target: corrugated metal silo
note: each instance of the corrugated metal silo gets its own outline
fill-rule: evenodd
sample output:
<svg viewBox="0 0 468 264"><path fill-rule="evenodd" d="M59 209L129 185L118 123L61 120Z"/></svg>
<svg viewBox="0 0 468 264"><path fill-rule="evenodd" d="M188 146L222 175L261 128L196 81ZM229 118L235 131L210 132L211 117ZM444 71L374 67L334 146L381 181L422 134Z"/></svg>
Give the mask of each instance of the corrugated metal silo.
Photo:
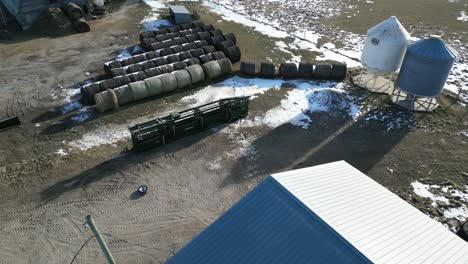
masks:
<svg viewBox="0 0 468 264"><path fill-rule="evenodd" d="M393 16L388 19L368 30L365 41L361 57L361 61L365 68L371 71L390 74L398 69L401 64L409 41L411 37L395 16Z"/></svg>
<svg viewBox="0 0 468 264"><path fill-rule="evenodd" d="M439 37L430 37L413 43L408 46L404 59L396 84L398 88L412 95L424 97L434 97L440 95L458 53L453 48L446 44Z"/></svg>

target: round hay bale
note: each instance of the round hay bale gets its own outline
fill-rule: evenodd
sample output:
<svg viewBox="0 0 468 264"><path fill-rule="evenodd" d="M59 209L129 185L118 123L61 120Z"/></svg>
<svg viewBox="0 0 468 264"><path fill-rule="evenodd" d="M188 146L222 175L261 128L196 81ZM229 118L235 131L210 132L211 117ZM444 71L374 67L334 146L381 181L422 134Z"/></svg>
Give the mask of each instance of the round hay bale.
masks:
<svg viewBox="0 0 468 264"><path fill-rule="evenodd" d="M172 26L168 28L168 31L171 33L179 32L182 28L178 25L174 25L176 26Z"/></svg>
<svg viewBox="0 0 468 264"><path fill-rule="evenodd" d="M187 39L188 43L194 42L198 40L199 40L199 36L196 34L191 34L184 37Z"/></svg>
<svg viewBox="0 0 468 264"><path fill-rule="evenodd" d="M205 55L205 53L203 49L201 48L197 48L199 49L190 50L190 52L193 58L194 57L201 57L199 56Z"/></svg>
<svg viewBox="0 0 468 264"><path fill-rule="evenodd" d="M174 54L167 56L166 59L168 63L180 62L179 61L181 60L179 54Z"/></svg>
<svg viewBox="0 0 468 264"><path fill-rule="evenodd" d="M133 99L132 91L128 85L124 85L116 88L114 90L115 95L116 95L119 106L122 106L130 103L134 100Z"/></svg>
<svg viewBox="0 0 468 264"><path fill-rule="evenodd" d="M177 81L177 89L180 89L188 87L191 85L191 78L189 73L187 70L183 69L184 70L179 70L175 71L172 73L175 77Z"/></svg>
<svg viewBox="0 0 468 264"><path fill-rule="evenodd" d="M174 33L169 33L166 35L170 38L168 39L174 39L181 36L180 33L176 32Z"/></svg>
<svg viewBox="0 0 468 264"><path fill-rule="evenodd" d="M228 33L224 35L224 37L226 40L230 40L231 41L235 44L237 44L237 40L236 36L232 33Z"/></svg>
<svg viewBox="0 0 468 264"><path fill-rule="evenodd" d="M172 54L174 54L178 53L183 52L183 50L182 46L178 45L174 46L173 46L170 48L172 52Z"/></svg>
<svg viewBox="0 0 468 264"><path fill-rule="evenodd" d="M172 50L169 48L164 48L159 50L158 51L160 56L167 56L173 54Z"/></svg>
<svg viewBox="0 0 468 264"><path fill-rule="evenodd" d="M165 34L169 33L168 32L167 28L159 28L161 29L156 29L158 30L153 31L155 36Z"/></svg>
<svg viewBox="0 0 468 264"><path fill-rule="evenodd" d="M216 48L213 46L209 45L204 47L203 48L206 54L212 53L216 51Z"/></svg>
<svg viewBox="0 0 468 264"><path fill-rule="evenodd" d="M223 33L220 29L216 29L214 30L209 32L212 37L220 35L223 35Z"/></svg>
<svg viewBox="0 0 468 264"><path fill-rule="evenodd" d="M63 10L68 17L69 17L71 21L74 21L84 17L84 15L83 11L79 6L74 3L67 3L63 9Z"/></svg>
<svg viewBox="0 0 468 264"><path fill-rule="evenodd" d="M174 71L185 69L187 66L188 65L184 62L180 61L181 62L176 62L171 64L169 64L173 67Z"/></svg>
<svg viewBox="0 0 468 264"><path fill-rule="evenodd" d="M212 52L211 54L214 60L219 60L227 57L225 55L222 51L214 51L216 52Z"/></svg>
<svg viewBox="0 0 468 264"><path fill-rule="evenodd" d="M163 83L159 77L152 77L144 80L148 94L149 97L158 95L163 93L164 91Z"/></svg>
<svg viewBox="0 0 468 264"><path fill-rule="evenodd" d="M200 20L196 20L191 22L193 28L201 28L205 26L204 22L203 22Z"/></svg>
<svg viewBox="0 0 468 264"><path fill-rule="evenodd" d="M178 44L174 42L176 41L171 40L168 40L161 42L164 48L169 48L169 47L177 45Z"/></svg>
<svg viewBox="0 0 468 264"><path fill-rule="evenodd" d="M210 54L205 54L207 55L203 55L199 57L198 57L201 63L202 64L206 63L210 61L213 61L214 59L212 55Z"/></svg>
<svg viewBox="0 0 468 264"><path fill-rule="evenodd" d="M167 45L161 42L156 42L158 43L154 43L150 45L152 47L149 49L155 51L165 48L165 45Z"/></svg>
<svg viewBox="0 0 468 264"><path fill-rule="evenodd" d="M113 79L107 79L105 80L104 80L100 82L99 83L99 87L101 92L109 89L112 89L118 86L115 84Z"/></svg>
<svg viewBox="0 0 468 264"><path fill-rule="evenodd" d="M191 53L187 51L182 51L184 52L180 52L179 55L181 61L191 58L192 58L192 57Z"/></svg>
<svg viewBox="0 0 468 264"><path fill-rule="evenodd" d="M134 82L141 81L147 78L146 74L142 71L141 71L139 72L138 72L127 75L133 83Z"/></svg>
<svg viewBox="0 0 468 264"><path fill-rule="evenodd" d="M218 59L217 61L220 66L222 74L224 75L228 75L232 73L232 65L231 61L227 58L221 58L223 59Z"/></svg>
<svg viewBox="0 0 468 264"><path fill-rule="evenodd" d="M188 66L186 69L190 76L192 85L193 84L198 83L203 81L205 77L203 69L199 64L193 64L195 65Z"/></svg>
<svg viewBox="0 0 468 264"><path fill-rule="evenodd" d="M314 76L318 79L329 79L331 76L332 66L328 64L317 64L314 71Z"/></svg>
<svg viewBox="0 0 468 264"><path fill-rule="evenodd" d="M245 76L254 76L256 73L256 67L255 63L242 61L240 67L240 73Z"/></svg>
<svg viewBox="0 0 468 264"><path fill-rule="evenodd" d="M206 79L211 80L221 76L222 74L221 68L218 62L216 61L211 61L202 65L202 66L205 76Z"/></svg>
<svg viewBox="0 0 468 264"><path fill-rule="evenodd" d="M137 63L133 57L130 57L126 58L120 61L120 62L122 66L123 67Z"/></svg>
<svg viewBox="0 0 468 264"><path fill-rule="evenodd" d="M126 70L124 69L126 68L114 68L116 69L111 69L109 75L113 77L115 77L127 74Z"/></svg>
<svg viewBox="0 0 468 264"><path fill-rule="evenodd" d="M189 51L189 50L198 48L196 44L194 43L185 43L187 44L183 44L182 47L184 51Z"/></svg>
<svg viewBox="0 0 468 264"><path fill-rule="evenodd" d="M142 69L141 65L137 64L133 64L133 65L128 66L127 71L128 74L135 73L133 72L138 72L143 70L145 69Z"/></svg>
<svg viewBox="0 0 468 264"><path fill-rule="evenodd" d="M174 70L173 66L170 64L166 64L168 65L163 65L157 68L161 71L162 74L169 73L173 72Z"/></svg>
<svg viewBox="0 0 468 264"><path fill-rule="evenodd" d="M148 97L149 95L149 93L147 89L144 81L136 81L138 82L133 82L128 85L131 90L134 102Z"/></svg>
<svg viewBox="0 0 468 264"><path fill-rule="evenodd" d="M155 43L158 41L154 38L145 38L147 39L143 39L141 42L142 47L146 50L150 50L151 48L151 44Z"/></svg>
<svg viewBox="0 0 468 264"><path fill-rule="evenodd" d="M180 37L184 37L188 35L193 34L190 30L183 30L178 33L182 36Z"/></svg>
<svg viewBox="0 0 468 264"><path fill-rule="evenodd" d="M208 42L205 40L202 40L198 41L193 42L196 44L197 48L203 48L203 47L208 45Z"/></svg>
<svg viewBox="0 0 468 264"><path fill-rule="evenodd" d="M200 60L198 58L194 57L190 58L183 61L189 66L195 65L199 65L200 64Z"/></svg>
<svg viewBox="0 0 468 264"><path fill-rule="evenodd" d="M221 51L228 47L236 46L235 45L235 43L230 40L226 40L221 42L220 42L215 45L215 48L219 51Z"/></svg>
<svg viewBox="0 0 468 264"><path fill-rule="evenodd" d="M214 31L215 29L215 27L211 24L207 24L209 25L206 25L202 27L204 32Z"/></svg>
<svg viewBox="0 0 468 264"><path fill-rule="evenodd" d="M116 95L114 91L112 89L99 93L94 96L96 104L96 109L100 112L102 113L110 110L117 109L119 104L118 105L118 100Z"/></svg>
<svg viewBox="0 0 468 264"><path fill-rule="evenodd" d="M185 24L181 24L180 26L182 30L186 30L190 29L194 27L191 23L183 23Z"/></svg>
<svg viewBox="0 0 468 264"><path fill-rule="evenodd" d="M211 37L208 41L209 44L214 46L215 45L218 43L223 42L221 41L225 41L224 36L222 35L216 35L218 36Z"/></svg>
<svg viewBox="0 0 468 264"><path fill-rule="evenodd" d="M95 104L94 95L100 92L100 88L98 83L92 83L84 86L80 89L82 97L83 100L85 104L89 105L91 104Z"/></svg>
<svg viewBox="0 0 468 264"><path fill-rule="evenodd" d="M146 57L149 59L147 60L151 60L159 57L159 53L155 51L148 51L150 52L146 52Z"/></svg>
<svg viewBox="0 0 468 264"><path fill-rule="evenodd" d="M347 70L347 65L345 64L332 64L331 78L335 80L343 80L346 78Z"/></svg>
<svg viewBox="0 0 468 264"><path fill-rule="evenodd" d="M151 38L155 38L155 35L153 31L146 31L144 32L140 32L139 37L140 35L140 41L142 41L144 39Z"/></svg>
<svg viewBox="0 0 468 264"><path fill-rule="evenodd" d="M141 54L133 56L133 57L135 61L135 63L143 62L144 61L148 60L148 59L144 53L142 54Z"/></svg>
<svg viewBox="0 0 468 264"><path fill-rule="evenodd" d="M104 63L104 68L106 72L112 69L117 68L121 68L122 66L120 62L120 61L115 60L110 62L109 62L105 64Z"/></svg>
<svg viewBox="0 0 468 264"><path fill-rule="evenodd" d="M198 27L190 29L190 31L192 34L196 34L200 32L203 32L203 29L201 27Z"/></svg>
<svg viewBox="0 0 468 264"><path fill-rule="evenodd" d="M234 46L230 47L228 47L223 50L222 50L227 58L229 58L233 64L234 63L239 62L241 58L241 52L239 48L240 47Z"/></svg>
<svg viewBox="0 0 468 264"><path fill-rule="evenodd" d="M162 57L154 59L152 61L155 67L156 67L168 64L168 63L165 57Z"/></svg>
<svg viewBox="0 0 468 264"><path fill-rule="evenodd" d="M114 81L115 87L119 87L127 84L131 82L130 78L128 76L124 75L122 76L120 76L112 78Z"/></svg>
<svg viewBox="0 0 468 264"><path fill-rule="evenodd" d="M274 64L270 62L262 62L260 68L260 76L266 78L271 78L275 77L276 72L276 68Z"/></svg>
<svg viewBox="0 0 468 264"><path fill-rule="evenodd" d="M199 32L195 34L197 35L199 40L204 40L208 41L211 37L210 33L208 32Z"/></svg>
<svg viewBox="0 0 468 264"><path fill-rule="evenodd" d="M158 42L162 42L170 39L168 35L169 34L161 34L163 35L159 35L155 36L155 37Z"/></svg>
<svg viewBox="0 0 468 264"><path fill-rule="evenodd" d="M141 69L144 70L149 69L155 67L154 63L151 60L147 60L147 61L142 62L136 65L140 65Z"/></svg>
<svg viewBox="0 0 468 264"><path fill-rule="evenodd" d="M163 93L168 93L173 91L177 89L177 81L175 77L172 73L167 73L159 76L156 78L160 78L160 81L161 79L163 89Z"/></svg>
<svg viewBox="0 0 468 264"><path fill-rule="evenodd" d="M146 75L148 78L151 77L157 76L162 74L159 68L157 67L149 69L148 69L144 71Z"/></svg>
<svg viewBox="0 0 468 264"><path fill-rule="evenodd" d="M299 64L298 73L298 77L302 78L306 78L310 79L313 78L313 72L314 74L313 68L313 64L309 63L301 63Z"/></svg>
<svg viewBox="0 0 468 264"><path fill-rule="evenodd" d="M298 73L297 65L294 63L282 63L279 68L279 74L284 78L293 78L297 77Z"/></svg>

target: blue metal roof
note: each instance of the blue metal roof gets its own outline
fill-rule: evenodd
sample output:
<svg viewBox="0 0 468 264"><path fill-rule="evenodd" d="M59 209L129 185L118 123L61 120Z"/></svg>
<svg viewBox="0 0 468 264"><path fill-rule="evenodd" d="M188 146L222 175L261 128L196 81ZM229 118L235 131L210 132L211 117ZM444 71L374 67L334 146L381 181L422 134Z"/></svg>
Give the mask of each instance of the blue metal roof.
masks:
<svg viewBox="0 0 468 264"><path fill-rule="evenodd" d="M217 263L229 264L234 263L250 264L303 263L371 263L368 259L342 237L275 180L270 176L249 193L217 220L210 225L177 253L167 263L171 264L200 263L206 264Z"/></svg>
<svg viewBox="0 0 468 264"><path fill-rule="evenodd" d="M457 56L457 52L453 48L437 37L431 37L419 40L409 45L407 49L409 51L416 55L429 59L438 60L446 60L453 61Z"/></svg>

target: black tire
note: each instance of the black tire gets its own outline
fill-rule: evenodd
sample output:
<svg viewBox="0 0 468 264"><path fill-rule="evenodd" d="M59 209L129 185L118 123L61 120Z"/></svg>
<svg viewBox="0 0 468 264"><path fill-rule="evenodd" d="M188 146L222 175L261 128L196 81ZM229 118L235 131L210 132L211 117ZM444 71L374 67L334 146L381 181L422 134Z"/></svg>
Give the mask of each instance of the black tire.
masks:
<svg viewBox="0 0 468 264"><path fill-rule="evenodd" d="M198 57L200 61L201 64L204 64L210 61L213 61L214 59L212 55L210 54L205 54L207 55L203 55Z"/></svg>
<svg viewBox="0 0 468 264"><path fill-rule="evenodd" d="M194 42L198 40L199 40L199 36L196 34L189 34L191 35L187 35L186 38L189 43Z"/></svg>
<svg viewBox="0 0 468 264"><path fill-rule="evenodd" d="M223 50L223 51L227 58L229 58L233 64L234 63L239 62L241 58L241 52L239 48L240 47L234 46L230 47L228 47Z"/></svg>
<svg viewBox="0 0 468 264"><path fill-rule="evenodd" d="M156 67L157 67L168 64L168 63L165 57L161 57L159 58L153 59L152 61L155 66Z"/></svg>
<svg viewBox="0 0 468 264"><path fill-rule="evenodd" d="M114 79L108 79L101 81L99 84L99 88L100 92L102 92L106 90L115 88L117 87L114 81Z"/></svg>
<svg viewBox="0 0 468 264"><path fill-rule="evenodd" d="M157 67L149 69L148 69L144 71L146 75L148 78L157 76L162 74L159 68Z"/></svg>
<svg viewBox="0 0 468 264"><path fill-rule="evenodd" d="M137 55L133 56L133 57L135 61L135 63L137 63L142 62L147 60L146 55L144 54L141 54Z"/></svg>
<svg viewBox="0 0 468 264"><path fill-rule="evenodd" d="M168 35L169 34L160 34L162 35L158 35L154 37L156 38L158 42L162 42L170 39Z"/></svg>
<svg viewBox="0 0 468 264"><path fill-rule="evenodd" d="M343 80L346 78L347 70L347 65L345 64L332 64L331 79L342 81Z"/></svg>
<svg viewBox="0 0 468 264"><path fill-rule="evenodd" d="M199 40L204 40L208 41L211 37L210 33L208 32L199 32L195 35L197 35Z"/></svg>
<svg viewBox="0 0 468 264"><path fill-rule="evenodd" d="M162 56L167 56L173 54L172 50L169 48L164 48L160 50L159 51L159 55Z"/></svg>
<svg viewBox="0 0 468 264"><path fill-rule="evenodd" d="M280 76L281 76L284 78L296 78L298 75L298 69L296 64L294 63L284 63L280 65L279 72Z"/></svg>
<svg viewBox="0 0 468 264"><path fill-rule="evenodd" d="M174 46L173 46L170 48L172 52L172 54L174 54L178 53L183 52L183 50L182 46L178 45Z"/></svg>
<svg viewBox="0 0 468 264"><path fill-rule="evenodd" d="M206 25L202 27L205 32L208 32L216 30L216 28L211 24L207 24L209 25Z"/></svg>
<svg viewBox="0 0 468 264"><path fill-rule="evenodd" d="M196 34L200 32L203 32L203 29L199 27L194 28L190 29L190 31L192 34Z"/></svg>
<svg viewBox="0 0 468 264"><path fill-rule="evenodd" d="M155 51L148 51L150 52L146 52L146 56L148 60L151 60L159 57L159 53Z"/></svg>
<svg viewBox="0 0 468 264"><path fill-rule="evenodd" d="M194 34L189 30L183 30L178 33L183 37L188 36L186 35Z"/></svg>
<svg viewBox="0 0 468 264"><path fill-rule="evenodd" d="M189 66L197 64L201 64L200 60L198 58L194 57L192 57L192 58L184 60L185 63Z"/></svg>
<svg viewBox="0 0 468 264"><path fill-rule="evenodd" d="M161 49L165 47L165 46L166 45L161 42L156 42L158 43L154 43L150 45L152 47L148 50L156 51Z"/></svg>
<svg viewBox="0 0 468 264"><path fill-rule="evenodd" d="M193 58L194 57L201 57L199 56L205 55L205 53L203 49L201 48L197 48L199 49L190 50L190 52Z"/></svg>
<svg viewBox="0 0 468 264"><path fill-rule="evenodd" d="M208 40L208 43L213 46L214 46L218 43L223 42L221 41L225 41L225 40L223 35L220 35L212 37Z"/></svg>
<svg viewBox="0 0 468 264"><path fill-rule="evenodd" d="M183 44L182 47L184 51L188 51L193 49L197 49L198 48L196 44L194 43L185 43L187 44Z"/></svg>
<svg viewBox="0 0 468 264"><path fill-rule="evenodd" d="M170 64L166 64L168 65L164 65L157 68L161 71L162 74L169 73L173 72L174 70L172 65Z"/></svg>
<svg viewBox="0 0 468 264"><path fill-rule="evenodd" d="M214 30L209 32L211 36L212 37L220 35L223 35L223 33L220 29L216 29Z"/></svg>
<svg viewBox="0 0 468 264"><path fill-rule="evenodd" d="M194 29L195 28L200 28L205 26L205 23L199 20L195 20L197 21L192 21L191 23Z"/></svg>
<svg viewBox="0 0 468 264"><path fill-rule="evenodd" d="M328 64L317 64L314 71L314 77L317 79L321 80L325 80L330 79L331 76L332 66Z"/></svg>
<svg viewBox="0 0 468 264"><path fill-rule="evenodd" d="M115 77L127 74L126 70L124 69L126 68L115 68L110 70L110 74L108 74L112 77Z"/></svg>
<svg viewBox="0 0 468 264"><path fill-rule="evenodd" d="M125 85L131 82L130 78L128 76L124 75L122 76L120 76L112 78L114 81L115 86L116 86L115 88Z"/></svg>
<svg viewBox="0 0 468 264"><path fill-rule="evenodd" d="M219 51L221 51L228 47L236 46L235 45L235 43L230 40L226 40L221 42L220 42L215 45L215 48Z"/></svg>
<svg viewBox="0 0 468 264"><path fill-rule="evenodd" d="M138 72L127 75L133 83L134 82L141 81L147 78L146 74L142 71L141 71L139 72Z"/></svg>
<svg viewBox="0 0 468 264"><path fill-rule="evenodd" d="M217 49L213 46L210 45L208 46L203 47L204 50L206 54L215 52L216 50Z"/></svg>
<svg viewBox="0 0 468 264"><path fill-rule="evenodd" d="M180 61L180 57L179 54L173 54L168 56L167 55L166 59L169 64L171 63L178 62Z"/></svg>
<svg viewBox="0 0 468 264"><path fill-rule="evenodd" d="M185 60L193 57L191 53L187 51L184 51L180 53L179 54L181 61L184 61Z"/></svg>
<svg viewBox="0 0 468 264"><path fill-rule="evenodd" d="M256 72L256 67L255 63L251 62L246 62L242 61L240 65L240 73L245 76L255 76Z"/></svg>
<svg viewBox="0 0 468 264"><path fill-rule="evenodd" d="M314 71L313 67L314 68L313 64L309 63L301 63L299 64L298 73L298 77L302 78L311 79L313 78Z"/></svg>
<svg viewBox="0 0 468 264"><path fill-rule="evenodd" d="M182 30L186 30L190 29L194 27L191 23L183 23L185 24L181 24L180 26Z"/></svg>
<svg viewBox="0 0 468 264"><path fill-rule="evenodd" d="M178 25L174 25L176 26L172 26L168 28L168 32L173 33L181 31L183 29Z"/></svg>
<svg viewBox="0 0 468 264"><path fill-rule="evenodd" d="M143 71L144 70L149 69L155 67L154 63L150 60L149 60L142 62L136 65L140 65Z"/></svg>
<svg viewBox="0 0 468 264"><path fill-rule="evenodd" d="M180 62L176 62L171 64L169 64L173 67L174 71L181 70L185 69L187 66L188 65L184 62L182 61L178 61Z"/></svg>
<svg viewBox="0 0 468 264"><path fill-rule="evenodd" d="M181 37L180 33L176 32L174 33L169 33L166 35L170 38L168 39L174 39L178 37Z"/></svg>
<svg viewBox="0 0 468 264"><path fill-rule="evenodd" d="M208 42L205 40L199 40L201 41L196 41L194 42L198 48L202 48L208 45Z"/></svg>
<svg viewBox="0 0 468 264"><path fill-rule="evenodd" d="M274 64L270 62L262 62L260 67L260 71L259 75L262 77L267 78L271 78L275 77L276 72L276 68Z"/></svg>
<svg viewBox="0 0 468 264"><path fill-rule="evenodd" d="M236 36L232 33L228 33L224 35L225 39L228 40L232 41L235 44L237 44L237 40Z"/></svg>
<svg viewBox="0 0 468 264"><path fill-rule="evenodd" d="M212 55L214 60L219 60L227 57L225 55L222 51L216 51L210 54Z"/></svg>
<svg viewBox="0 0 468 264"><path fill-rule="evenodd" d="M127 71L126 69L127 74L132 74L130 73L138 72L143 70L141 66L142 65L137 64L133 64L133 65L128 66Z"/></svg>

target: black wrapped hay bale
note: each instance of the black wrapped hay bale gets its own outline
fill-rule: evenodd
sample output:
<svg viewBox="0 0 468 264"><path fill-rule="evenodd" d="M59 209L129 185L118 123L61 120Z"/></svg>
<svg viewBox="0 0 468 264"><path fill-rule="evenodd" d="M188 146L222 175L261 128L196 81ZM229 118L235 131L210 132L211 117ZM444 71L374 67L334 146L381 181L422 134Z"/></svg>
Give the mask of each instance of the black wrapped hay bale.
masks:
<svg viewBox="0 0 468 264"><path fill-rule="evenodd" d="M117 86L114 81L114 79L110 78L112 79L107 79L100 82L99 83L99 87L101 92L109 89L113 89L113 88L117 87Z"/></svg>
<svg viewBox="0 0 468 264"><path fill-rule="evenodd" d="M203 55L205 55L205 53L203 49L201 48L197 48L199 49L190 50L190 52L192 56L193 57L197 57L197 58Z"/></svg>
<svg viewBox="0 0 468 264"><path fill-rule="evenodd" d="M84 17L83 11L82 10L79 6L74 3L69 3L65 5L63 9L64 13L68 16L70 20L74 21Z"/></svg>
<svg viewBox="0 0 468 264"><path fill-rule="evenodd" d="M178 61L180 62L177 62L170 64L172 67L174 71L185 69L187 66L188 65L184 62L182 61Z"/></svg>
<svg viewBox="0 0 468 264"><path fill-rule="evenodd" d="M195 20L197 21L192 21L191 23L193 28L201 28L205 26L205 23L199 20Z"/></svg>
<svg viewBox="0 0 468 264"><path fill-rule="evenodd" d="M158 43L153 43L149 46L152 47L148 49L154 51L155 51L165 48L166 44L165 44L161 42L156 42Z"/></svg>
<svg viewBox="0 0 468 264"><path fill-rule="evenodd" d="M144 31L146 32L142 32L139 34L140 40L141 43L144 39L151 38L155 38L156 35L155 35L153 31Z"/></svg>
<svg viewBox="0 0 468 264"><path fill-rule="evenodd" d="M167 35L169 38L170 39L174 39L178 37L181 37L180 33L176 32L172 33L168 33Z"/></svg>
<svg viewBox="0 0 468 264"><path fill-rule="evenodd" d="M332 69L331 65L327 64L319 64L315 66L314 74L315 78L319 79L320 80L324 79L328 79L331 77L331 73Z"/></svg>
<svg viewBox="0 0 468 264"><path fill-rule="evenodd" d="M206 54L212 53L216 51L216 48L213 46L209 45L204 47L203 48Z"/></svg>
<svg viewBox="0 0 468 264"><path fill-rule="evenodd" d="M203 32L203 29L201 27L198 27L190 29L190 31L192 34L196 34L200 32Z"/></svg>
<svg viewBox="0 0 468 264"><path fill-rule="evenodd" d="M154 31L153 32L155 36L169 33L167 28L159 28L161 29L157 29Z"/></svg>
<svg viewBox="0 0 468 264"><path fill-rule="evenodd" d="M212 37L220 35L223 35L223 33L220 29L216 29L214 30L209 32L211 36Z"/></svg>
<svg viewBox="0 0 468 264"><path fill-rule="evenodd" d="M191 84L191 78L189 73L187 70L183 69L184 70L178 70L173 72L173 74L175 77L177 81L177 89L182 89L190 86Z"/></svg>
<svg viewBox="0 0 468 264"><path fill-rule="evenodd" d="M190 58L183 61L189 66L200 64L201 64L199 59L195 57L191 57L193 58Z"/></svg>
<svg viewBox="0 0 468 264"><path fill-rule="evenodd" d="M185 60L193 57L191 53L187 51L184 51L179 53L180 59L182 61L184 61Z"/></svg>
<svg viewBox="0 0 468 264"><path fill-rule="evenodd" d="M182 47L184 51L187 51L198 48L198 46L194 43L185 43L187 44L183 44Z"/></svg>
<svg viewBox="0 0 468 264"><path fill-rule="evenodd" d="M135 57L129 57L127 58L126 58L120 61L120 62L122 66L123 67L135 64L136 63L138 62L133 58Z"/></svg>
<svg viewBox="0 0 468 264"><path fill-rule="evenodd" d="M187 39L188 43L194 42L201 39L199 37L197 34L191 34L184 37Z"/></svg>
<svg viewBox="0 0 468 264"><path fill-rule="evenodd" d="M161 42L164 47L164 48L168 48L172 46L177 45L177 43L175 41L171 40L168 40Z"/></svg>
<svg viewBox="0 0 468 264"><path fill-rule="evenodd" d="M94 95L100 92L100 88L98 83L92 83L84 86L80 89L82 97L84 103L88 105L95 104Z"/></svg>
<svg viewBox="0 0 468 264"><path fill-rule="evenodd" d="M223 50L222 50L227 58L229 58L233 64L234 63L239 62L241 58L241 52L239 48L240 47L234 46L232 47L228 47Z"/></svg>
<svg viewBox="0 0 468 264"><path fill-rule="evenodd" d="M230 40L227 40L220 42L215 45L215 48L219 51L223 51L225 48L235 46L235 43Z"/></svg>
<svg viewBox="0 0 468 264"><path fill-rule="evenodd" d="M332 64L331 77L332 79L341 81L345 79L346 78L347 70L347 65L345 64Z"/></svg>
<svg viewBox="0 0 468 264"><path fill-rule="evenodd" d="M183 37L187 36L188 35L193 34L192 31L188 30L183 30L179 32L180 36Z"/></svg>
<svg viewBox="0 0 468 264"><path fill-rule="evenodd" d="M136 64L139 65L140 65L141 69L144 70L149 69L155 67L154 63L150 60L149 60Z"/></svg>
<svg viewBox="0 0 468 264"><path fill-rule="evenodd" d="M208 42L205 40L198 40L200 41L196 41L194 42L198 48L202 48L206 46L208 46Z"/></svg>
<svg viewBox="0 0 468 264"><path fill-rule="evenodd" d="M255 76L256 72L256 67L255 63L242 61L240 67L240 73L245 76Z"/></svg>
<svg viewBox="0 0 468 264"><path fill-rule="evenodd" d="M154 51L148 51L150 52L146 52L146 56L148 60L151 60L159 57L160 56L158 52Z"/></svg>
<svg viewBox="0 0 468 264"><path fill-rule="evenodd" d="M276 69L275 65L271 62L262 62L260 66L260 70L259 74L261 77L268 78L274 78L276 73Z"/></svg>
<svg viewBox="0 0 468 264"><path fill-rule="evenodd" d="M143 71L139 71L141 72L138 72L126 75L130 78L130 80L133 82L141 81L145 79L146 79L146 75Z"/></svg>
<svg viewBox="0 0 468 264"><path fill-rule="evenodd" d="M170 47L171 50L173 54L179 53L183 51L183 50L182 46L178 45Z"/></svg>
<svg viewBox="0 0 468 264"><path fill-rule="evenodd" d="M207 32L215 30L215 27L211 24L207 24L209 25L206 25L202 27L205 32Z"/></svg>
<svg viewBox="0 0 468 264"><path fill-rule="evenodd" d="M119 87L130 83L131 81L129 77L125 75L121 76L120 76L112 78L114 82L115 86L115 87Z"/></svg>
<svg viewBox="0 0 468 264"><path fill-rule="evenodd" d="M228 75L232 73L232 65L231 61L227 58L223 58L218 60L217 61L221 69L222 74L224 75Z"/></svg>
<svg viewBox="0 0 468 264"><path fill-rule="evenodd" d="M132 92L128 85L124 85L116 88L114 90L115 95L116 95L119 106L122 106L130 103L133 102L133 97Z"/></svg>
<svg viewBox="0 0 468 264"><path fill-rule="evenodd" d="M209 44L213 46L220 42L225 41L224 37L223 35L219 35L217 36L211 37L208 41Z"/></svg>
<svg viewBox="0 0 468 264"><path fill-rule="evenodd" d="M212 56L214 60L219 60L227 57L225 55L222 51L216 51L209 54L213 55Z"/></svg>
<svg viewBox="0 0 468 264"><path fill-rule="evenodd" d="M90 30L90 26L85 19L81 18L72 22L73 26L77 32L82 33L89 32Z"/></svg>
<svg viewBox="0 0 468 264"><path fill-rule="evenodd" d="M168 64L168 63L165 57L162 57L154 59L152 61L155 67L157 67Z"/></svg>
<svg viewBox="0 0 468 264"><path fill-rule="evenodd" d="M117 68L121 68L122 66L120 62L120 61L115 60L104 64L104 68L105 72L109 73L111 69Z"/></svg>
<svg viewBox="0 0 468 264"><path fill-rule="evenodd" d="M208 41L211 37L210 33L208 32L199 32L195 34L197 35L199 40L204 40Z"/></svg>
<svg viewBox="0 0 468 264"><path fill-rule="evenodd" d="M314 65L310 63L301 63L299 64L298 73L298 77L302 78L311 79L313 78L314 72Z"/></svg>
<svg viewBox="0 0 468 264"><path fill-rule="evenodd" d="M294 63L284 63L280 65L279 70L279 74L284 78L296 78L298 75L298 69L296 64Z"/></svg>
<svg viewBox="0 0 468 264"><path fill-rule="evenodd" d="M235 33L228 33L224 35L224 37L226 40L230 40L231 41L235 44L237 44L237 39L235 35L233 34Z"/></svg>
<svg viewBox="0 0 468 264"><path fill-rule="evenodd" d="M146 75L148 78L151 77L157 76L162 74L162 73L158 67L154 67L156 68L151 68L144 71Z"/></svg>
<svg viewBox="0 0 468 264"><path fill-rule="evenodd" d="M181 31L183 29L178 25L174 25L176 26L172 26L168 28L168 32L173 33Z"/></svg>
<svg viewBox="0 0 468 264"><path fill-rule="evenodd" d="M169 48L164 48L159 50L158 51L160 56L167 56L173 54L172 50Z"/></svg>
<svg viewBox="0 0 468 264"><path fill-rule="evenodd" d="M133 72L138 72L144 70L141 66L142 65L137 64L133 64L133 65L128 66L127 71L128 74L135 73Z"/></svg>
<svg viewBox="0 0 468 264"><path fill-rule="evenodd" d="M163 65L157 68L161 71L162 74L169 73L173 72L174 70L173 66L170 64L165 64L167 65Z"/></svg>
<svg viewBox="0 0 468 264"><path fill-rule="evenodd" d="M177 45L181 45L189 42L187 38L185 37L176 37L178 38L174 38L173 40L176 44Z"/></svg>
<svg viewBox="0 0 468 264"><path fill-rule="evenodd" d="M124 69L126 68L114 68L116 69L111 69L109 74L111 77L115 77L127 74L126 70Z"/></svg>
<svg viewBox="0 0 468 264"><path fill-rule="evenodd" d="M183 23L185 24L181 24L180 26L182 30L187 30L193 28L193 25L190 23Z"/></svg>
<svg viewBox="0 0 468 264"><path fill-rule="evenodd" d="M158 42L162 42L170 39L171 38L167 35L169 34L161 34L163 35L159 35L155 36L155 37Z"/></svg>
<svg viewBox="0 0 468 264"><path fill-rule="evenodd" d="M208 62L213 61L214 59L211 54L205 54L207 55L203 55L198 57L201 63L204 64Z"/></svg>
<svg viewBox="0 0 468 264"><path fill-rule="evenodd" d="M157 40L154 38L146 38L141 41L141 46L146 50L150 50L153 43L157 43Z"/></svg>
<svg viewBox="0 0 468 264"><path fill-rule="evenodd" d="M135 63L137 63L142 62L147 60L146 56L143 52L143 54L140 54L133 56Z"/></svg>

